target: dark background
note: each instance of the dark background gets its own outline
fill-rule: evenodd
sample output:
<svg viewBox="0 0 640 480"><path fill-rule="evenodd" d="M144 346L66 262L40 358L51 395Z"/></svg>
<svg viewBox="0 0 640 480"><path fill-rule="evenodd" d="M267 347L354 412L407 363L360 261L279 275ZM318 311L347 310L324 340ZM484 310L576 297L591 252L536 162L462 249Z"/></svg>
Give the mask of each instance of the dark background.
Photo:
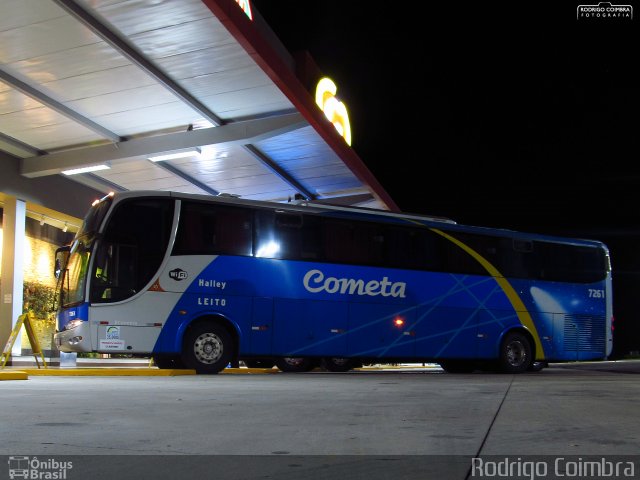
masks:
<svg viewBox="0 0 640 480"><path fill-rule="evenodd" d="M291 52L308 50L324 74L333 78L338 86L338 97L348 106L355 150L403 211L450 217L459 223L603 240L610 247L614 274L614 359L640 349L640 230L639 79L640 11L633 20L577 20L577 2L511 2L500 5L489 3L376 2L361 0L253 0L253 4Z"/></svg>

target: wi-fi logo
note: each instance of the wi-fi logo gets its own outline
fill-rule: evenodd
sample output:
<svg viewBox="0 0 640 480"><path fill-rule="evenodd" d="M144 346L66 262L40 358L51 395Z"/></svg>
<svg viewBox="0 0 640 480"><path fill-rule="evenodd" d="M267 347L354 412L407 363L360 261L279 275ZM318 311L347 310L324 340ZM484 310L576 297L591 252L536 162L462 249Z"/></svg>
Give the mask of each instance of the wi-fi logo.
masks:
<svg viewBox="0 0 640 480"><path fill-rule="evenodd" d="M188 273L180 268L172 269L169 273L169 277L177 281L180 281L188 278Z"/></svg>

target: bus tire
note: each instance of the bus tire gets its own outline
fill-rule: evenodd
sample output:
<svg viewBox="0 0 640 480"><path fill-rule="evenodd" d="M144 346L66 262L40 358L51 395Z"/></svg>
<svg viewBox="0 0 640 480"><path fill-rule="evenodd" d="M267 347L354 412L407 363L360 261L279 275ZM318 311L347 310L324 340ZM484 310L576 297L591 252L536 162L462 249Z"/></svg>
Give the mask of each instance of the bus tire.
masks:
<svg viewBox="0 0 640 480"><path fill-rule="evenodd" d="M351 359L347 358L339 357L326 357L322 359L322 367L326 370L332 372L346 372L352 370L354 367L354 363Z"/></svg>
<svg viewBox="0 0 640 480"><path fill-rule="evenodd" d="M303 357L280 357L275 360L275 365L283 372L307 372L312 370L316 366L316 362L312 359Z"/></svg>
<svg viewBox="0 0 640 480"><path fill-rule="evenodd" d="M210 322L196 324L187 330L185 334L182 353L182 359L186 367L191 369L195 369L198 374L215 374L221 371L231 362L234 357L235 346L232 338L228 331L222 325Z"/></svg>
<svg viewBox="0 0 640 480"><path fill-rule="evenodd" d="M521 373L527 371L532 364L532 349L531 344L528 338L525 334L518 332L510 332L504 338L501 344L499 361L500 365L500 370L505 373Z"/></svg>
<svg viewBox="0 0 640 480"><path fill-rule="evenodd" d="M442 369L447 373L471 373L475 371L476 367L475 363L473 361L463 360L446 360L439 363Z"/></svg>

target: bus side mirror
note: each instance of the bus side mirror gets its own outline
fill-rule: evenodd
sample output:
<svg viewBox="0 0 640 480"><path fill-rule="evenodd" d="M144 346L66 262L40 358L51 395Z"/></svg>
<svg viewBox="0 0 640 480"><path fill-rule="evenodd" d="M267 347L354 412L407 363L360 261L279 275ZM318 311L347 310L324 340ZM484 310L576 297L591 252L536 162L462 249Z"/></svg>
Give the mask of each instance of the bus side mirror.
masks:
<svg viewBox="0 0 640 480"><path fill-rule="evenodd" d="M55 278L59 279L63 270L66 266L69 257L70 251L70 246L65 246L57 249L55 253L54 274Z"/></svg>

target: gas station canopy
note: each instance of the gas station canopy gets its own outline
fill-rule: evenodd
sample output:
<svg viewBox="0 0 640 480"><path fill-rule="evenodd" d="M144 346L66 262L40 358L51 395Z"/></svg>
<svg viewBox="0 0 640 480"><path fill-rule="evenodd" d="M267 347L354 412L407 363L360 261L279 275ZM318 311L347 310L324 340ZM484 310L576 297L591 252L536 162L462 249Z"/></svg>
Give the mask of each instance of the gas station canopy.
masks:
<svg viewBox="0 0 640 480"><path fill-rule="evenodd" d="M320 78L303 78L300 67L247 0L2 0L0 7L0 150L20 159L20 173L28 179L60 174L100 191L165 190L214 195L225 193L258 200L286 201L296 197L330 203L396 210L397 206L345 140L344 127L349 127L345 106L325 90L324 96L341 108L325 115L316 99L315 86ZM338 114L338 122L328 119Z"/></svg>

